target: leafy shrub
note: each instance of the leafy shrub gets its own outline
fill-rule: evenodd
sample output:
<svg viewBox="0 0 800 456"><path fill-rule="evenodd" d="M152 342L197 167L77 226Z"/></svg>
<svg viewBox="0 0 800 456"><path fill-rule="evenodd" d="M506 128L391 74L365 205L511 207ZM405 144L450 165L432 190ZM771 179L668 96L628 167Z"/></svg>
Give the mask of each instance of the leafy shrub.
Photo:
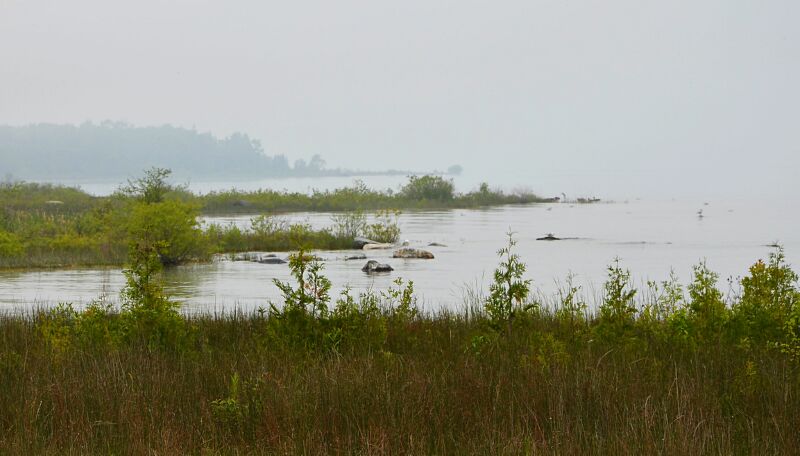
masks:
<svg viewBox="0 0 800 456"><path fill-rule="evenodd" d="M158 276L162 268L159 258L160 247L146 244L133 243L131 247L129 268L123 271L126 278L126 284L121 292L122 306L120 331L122 339L127 342L145 346L151 349L182 349L188 341L189 328L185 319L178 313L179 303L171 300L164 292Z"/></svg>
<svg viewBox="0 0 800 456"><path fill-rule="evenodd" d="M757 342L783 342L784 334L784 324L800 303L800 294L797 288L798 275L786 264L782 247L778 247L775 252L771 253L767 264L760 260L750 267L748 276L741 279L741 283L743 292L740 300L733 308L732 322L741 336Z"/></svg>
<svg viewBox="0 0 800 456"><path fill-rule="evenodd" d="M429 200L446 201L454 199L454 185L452 180L445 179L440 176L427 175L423 176L410 176L407 184L402 187L401 191L401 195L412 200Z"/></svg>
<svg viewBox="0 0 800 456"><path fill-rule="evenodd" d="M0 231L0 257L4 257L13 258L21 256L24 252L24 246L20 240L15 234L3 231Z"/></svg>
<svg viewBox="0 0 800 456"><path fill-rule="evenodd" d="M375 222L367 225L364 230L364 235L368 238L374 241L384 243L396 243L399 239L400 235L399 218L401 212L397 210L382 210L375 213Z"/></svg>
<svg viewBox="0 0 800 456"><path fill-rule="evenodd" d="M634 303L634 298L637 292L631 285L630 271L621 268L618 257L607 269L608 277L604 285L603 301L600 306L599 321L596 329L599 337L609 340L619 338L628 334L633 327L636 310Z"/></svg>
<svg viewBox="0 0 800 456"><path fill-rule="evenodd" d="M335 236L345 239L353 239L364 234L367 227L367 221L363 211L357 210L358 211L347 212L336 214L331 217L333 222L333 232Z"/></svg>
<svg viewBox="0 0 800 456"><path fill-rule="evenodd" d="M268 238L288 229L286 221L270 215L262 214L251 219L251 231L256 238Z"/></svg>
<svg viewBox="0 0 800 456"><path fill-rule="evenodd" d="M722 293L716 287L718 275L709 269L704 261L694 267L692 283L688 286L689 300L687 308L687 316L692 334L699 342L705 342L716 339L720 336L728 316Z"/></svg>
<svg viewBox="0 0 800 456"><path fill-rule="evenodd" d="M158 203L133 203L130 209L127 228L129 238L135 242L143 245L158 246L158 257L163 265L176 265L197 258L205 258L210 250L205 242L205 238L197 220L197 211L194 206L177 201L166 201Z"/></svg>

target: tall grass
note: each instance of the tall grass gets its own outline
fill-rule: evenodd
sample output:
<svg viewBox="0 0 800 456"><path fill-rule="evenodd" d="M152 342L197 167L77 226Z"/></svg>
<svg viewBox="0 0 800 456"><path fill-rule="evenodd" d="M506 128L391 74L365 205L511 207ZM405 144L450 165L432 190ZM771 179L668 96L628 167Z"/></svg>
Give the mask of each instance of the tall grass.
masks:
<svg viewBox="0 0 800 456"><path fill-rule="evenodd" d="M530 298L513 306L513 331L506 330L507 312L497 316L482 309L487 299L474 290L462 311L423 312L415 307L412 287L401 282L382 294L344 295L328 306L320 269L301 269L297 286L282 284L287 304L251 313L184 316L183 342L152 345L141 338L108 338L101 329L116 328L129 316L96 308L91 314L46 311L0 319L0 454L277 454L796 454L800 445L800 373L797 278L777 251L767 262L757 262L742 281L743 292L726 300L717 293L713 274L699 265L692 282L685 287L672 281L650 285L647 291L633 288L622 265L612 264L597 312L582 305L587 298L567 279L562 291L546 301Z"/></svg>

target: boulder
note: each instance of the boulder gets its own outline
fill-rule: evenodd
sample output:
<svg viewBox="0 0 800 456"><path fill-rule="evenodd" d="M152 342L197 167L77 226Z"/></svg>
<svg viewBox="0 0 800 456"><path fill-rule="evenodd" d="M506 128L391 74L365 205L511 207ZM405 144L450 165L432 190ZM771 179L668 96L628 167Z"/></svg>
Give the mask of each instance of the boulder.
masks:
<svg viewBox="0 0 800 456"><path fill-rule="evenodd" d="M393 254L393 258L416 259L434 259L434 255L430 252L425 250L420 249L408 248L403 248L396 250Z"/></svg>
<svg viewBox="0 0 800 456"><path fill-rule="evenodd" d="M259 258L258 263L265 264L286 264L287 262L286 260L273 256L264 256L264 257Z"/></svg>
<svg viewBox="0 0 800 456"><path fill-rule="evenodd" d="M353 248L357 249L361 249L367 244L378 244L377 242L364 237L355 237L353 241Z"/></svg>
<svg viewBox="0 0 800 456"><path fill-rule="evenodd" d="M364 250L383 250L390 249L395 247L394 244L382 243L368 243L370 244L366 244L361 248Z"/></svg>
<svg viewBox="0 0 800 456"><path fill-rule="evenodd" d="M382 264L375 260L370 260L362 267L362 271L367 273L371 273L390 272L394 270L390 265L386 264Z"/></svg>
<svg viewBox="0 0 800 456"><path fill-rule="evenodd" d="M244 252L240 253L232 254L231 261L249 261L258 262L259 258L258 254L251 252Z"/></svg>

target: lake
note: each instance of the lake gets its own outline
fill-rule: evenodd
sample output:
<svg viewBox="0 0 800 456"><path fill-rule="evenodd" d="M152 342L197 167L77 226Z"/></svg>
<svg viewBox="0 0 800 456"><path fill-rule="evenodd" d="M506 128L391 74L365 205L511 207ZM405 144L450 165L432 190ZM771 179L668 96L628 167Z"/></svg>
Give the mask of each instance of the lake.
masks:
<svg viewBox="0 0 800 456"><path fill-rule="evenodd" d="M705 258L710 268L721 275L720 288L729 291L725 278L743 276L753 262L770 254L769 244L781 242L791 263L800 250L800 221L795 202L787 199L673 200L651 199L584 205L563 203L498 207L489 209L404 212L400 219L402 239L435 253L435 260L392 260L392 250L366 252L368 257L389 263L396 270L389 274L369 276L360 271L365 261L345 261L352 251L318 252L325 261L325 274L334 282L334 297L347 284L355 291L384 290L398 277L413 281L422 305L429 309L462 306L465 289L486 290L498 259L496 251L506 244L506 233L512 229L518 242L516 251L528 265L528 275L537 291L551 295L569 273L589 296L596 296L602 288L607 266L615 258L632 271L635 283L642 286L646 280L666 280L672 268L684 284L691 276L692 266ZM288 266L228 261L222 256L211 263L177 267L166 272L166 290L182 302L187 312L207 311L252 310L280 298L272 279L289 280ZM124 282L120 269L87 269L16 272L0 272L0 309L16 310L71 301L79 307L104 294L114 301ZM330 213L296 213L282 216L291 221L306 221L316 227L331 225ZM248 227L250 216L205 218L205 222L233 223ZM536 241L549 232L568 239L560 241ZM434 241L447 247L426 247ZM702 208L703 218L696 215Z"/></svg>

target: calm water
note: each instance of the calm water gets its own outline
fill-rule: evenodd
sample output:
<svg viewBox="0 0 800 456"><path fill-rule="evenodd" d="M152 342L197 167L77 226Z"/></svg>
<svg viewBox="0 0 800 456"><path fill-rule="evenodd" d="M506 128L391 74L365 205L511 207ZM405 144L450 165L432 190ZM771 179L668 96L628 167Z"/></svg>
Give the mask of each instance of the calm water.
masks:
<svg viewBox="0 0 800 456"><path fill-rule="evenodd" d="M345 261L344 257L355 252L319 252L326 261L326 273L339 291L346 283L355 290L386 289L396 277L413 280L424 305L429 308L460 305L465 286L485 289L497 261L496 251L505 244L505 234L510 228L517 233L518 252L528 264L529 276L539 290L549 294L556 289L556 282L571 272L588 293L601 288L607 265L616 257L633 272L637 284L649 279L665 280L672 268L684 282L689 278L692 265L703 259L723 278L720 287L727 289L724 278L742 276L756 259L765 257L771 250L767 245L777 241L784 244L789 261L796 259L800 248L800 217L793 202L776 200L754 201L682 201L636 201L590 205L546 204L475 210L408 212L401 216L402 238L417 247L438 241L448 247L426 247L436 255L435 260L393 260L390 251L367 251L367 256L392 265L396 270L388 275L369 276L361 272L364 261ZM228 261L221 258L213 263L176 268L167 274L168 291L183 302L188 311L207 310L254 309L280 297L271 279L289 279L287 266ZM104 293L114 300L124 281L118 269L84 269L63 271L0 272L0 306L8 310L67 301L82 305ZM290 214L288 220L304 220L317 227L330 225L330 214ZM534 240L549 232L576 239L552 242ZM249 217L222 217L210 221L248 225ZM705 215L701 220L696 214L700 208Z"/></svg>

